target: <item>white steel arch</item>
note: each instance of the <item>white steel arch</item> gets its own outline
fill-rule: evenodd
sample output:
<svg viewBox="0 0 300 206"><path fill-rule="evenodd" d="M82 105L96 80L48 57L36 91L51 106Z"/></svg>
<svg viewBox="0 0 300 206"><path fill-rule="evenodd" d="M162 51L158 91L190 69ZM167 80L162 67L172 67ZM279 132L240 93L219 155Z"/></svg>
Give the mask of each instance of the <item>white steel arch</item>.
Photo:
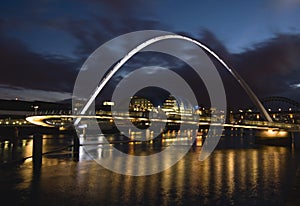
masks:
<svg viewBox="0 0 300 206"><path fill-rule="evenodd" d="M236 71L231 68L214 52L206 46L200 42L196 40L192 39L188 37L175 34L167 34L169 35L164 35L152 38L142 43L133 49L124 56L113 68L105 77L100 83L97 87L94 92L81 111L79 115L84 115L92 103L107 83L112 77L130 58L143 49L148 46L156 42L169 39L180 39L188 41L194 43L209 53L219 61L231 74L235 78L245 91L253 102L258 108L264 116L269 122L273 122L272 119L258 98L247 84ZM80 118L75 119L75 126L80 122Z"/></svg>

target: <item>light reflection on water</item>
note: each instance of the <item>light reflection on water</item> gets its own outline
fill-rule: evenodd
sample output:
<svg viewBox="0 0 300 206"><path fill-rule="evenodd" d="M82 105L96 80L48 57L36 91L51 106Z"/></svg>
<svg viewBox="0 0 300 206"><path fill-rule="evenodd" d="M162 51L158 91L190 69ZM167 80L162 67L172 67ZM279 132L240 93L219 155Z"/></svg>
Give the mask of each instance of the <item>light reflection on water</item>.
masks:
<svg viewBox="0 0 300 206"><path fill-rule="evenodd" d="M68 156L45 155L43 159L43 164L40 170L33 170L31 159L19 166L0 169L0 197L4 199L11 198L12 203L51 205L63 204L70 205L187 205L283 205L286 199L296 172L299 152L283 147L259 146L253 144L251 139L235 137L237 139L222 138L218 148L212 154L209 158L201 162L197 160L202 147L193 147L184 158L172 167L160 173L142 177L136 177L120 175L106 170L90 158L81 148L79 161L74 161ZM164 147L158 148L153 145L147 146L139 144L118 145L118 148L130 154L147 154L158 151ZM55 144L48 139L44 143L45 150L52 148L58 143L69 144L67 140L56 140ZM110 155L111 145L97 150L101 159ZM122 162L115 160L116 167L124 166L130 170L134 162ZM21 144L25 154L30 152L32 145L31 140L26 140L27 144ZM150 166L148 162L142 162L139 169L144 169ZM161 158L161 164L168 161L170 157ZM7 148L1 145L1 154ZM234 149L232 146L234 141Z"/></svg>

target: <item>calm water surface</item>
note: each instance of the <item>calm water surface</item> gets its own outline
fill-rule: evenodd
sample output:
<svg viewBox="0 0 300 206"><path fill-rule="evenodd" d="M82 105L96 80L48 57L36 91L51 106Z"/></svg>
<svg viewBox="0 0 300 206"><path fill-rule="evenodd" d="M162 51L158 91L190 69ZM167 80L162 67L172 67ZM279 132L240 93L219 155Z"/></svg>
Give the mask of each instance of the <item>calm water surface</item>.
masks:
<svg viewBox="0 0 300 206"><path fill-rule="evenodd" d="M252 137L226 137L221 139L218 147L209 158L204 161L197 161L202 147L193 147L184 158L170 168L160 173L148 176L139 177L127 176L114 173L100 166L94 161L81 149L79 159L74 159L69 148L60 152L50 153L43 156L43 163L40 169L33 168L31 159L27 159L24 163L5 166L0 166L0 202L10 201L10 205L20 204L25 205L284 205L293 184L299 160L299 152L291 148L255 145ZM31 155L32 145L32 139L18 141L3 141L0 145L0 161L3 162ZM120 146L118 148L129 153L138 154L145 154L164 149L151 145L132 144ZM53 136L49 136L43 142L43 151L49 151L72 144L72 140L61 136L52 140ZM130 163L123 163L130 169ZM140 167L148 167L147 162ZM167 158L160 161L168 161Z"/></svg>

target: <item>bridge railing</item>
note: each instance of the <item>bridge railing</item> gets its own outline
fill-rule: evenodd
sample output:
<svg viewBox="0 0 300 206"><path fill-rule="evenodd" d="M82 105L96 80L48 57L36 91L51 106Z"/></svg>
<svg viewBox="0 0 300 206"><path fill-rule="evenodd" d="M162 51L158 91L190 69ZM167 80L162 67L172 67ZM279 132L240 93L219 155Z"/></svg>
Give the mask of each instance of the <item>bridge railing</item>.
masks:
<svg viewBox="0 0 300 206"><path fill-rule="evenodd" d="M41 111L36 111L28 112L27 116L35 116L50 115L70 115L72 114L72 110L43 110Z"/></svg>
<svg viewBox="0 0 300 206"><path fill-rule="evenodd" d="M272 128L272 127L276 128L285 129L300 129L300 125L298 124L286 123L276 122L260 121L245 120L241 123L247 125L264 126L266 126Z"/></svg>

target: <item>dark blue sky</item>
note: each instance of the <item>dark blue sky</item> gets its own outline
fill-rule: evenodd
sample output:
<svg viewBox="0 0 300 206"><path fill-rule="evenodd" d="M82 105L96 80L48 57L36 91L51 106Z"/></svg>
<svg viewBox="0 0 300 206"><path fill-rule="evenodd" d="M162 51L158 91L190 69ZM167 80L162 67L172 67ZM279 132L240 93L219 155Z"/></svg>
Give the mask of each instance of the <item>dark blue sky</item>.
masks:
<svg viewBox="0 0 300 206"><path fill-rule="evenodd" d="M163 30L185 34L201 41L213 49L231 65L235 67L260 97L276 95L290 97L299 101L300 81L300 0L293 0L213 1L176 1L172 0L160 1L145 1L137 0L129 1L91 0L81 1L75 0L66 1L62 0L18 1L3 0L0 4L0 47L1 57L0 98L13 99L17 97L21 99L55 101L70 98L74 82L79 69L86 58L98 47L103 43L119 35L137 30L152 29ZM235 86L229 84L229 89Z"/></svg>

